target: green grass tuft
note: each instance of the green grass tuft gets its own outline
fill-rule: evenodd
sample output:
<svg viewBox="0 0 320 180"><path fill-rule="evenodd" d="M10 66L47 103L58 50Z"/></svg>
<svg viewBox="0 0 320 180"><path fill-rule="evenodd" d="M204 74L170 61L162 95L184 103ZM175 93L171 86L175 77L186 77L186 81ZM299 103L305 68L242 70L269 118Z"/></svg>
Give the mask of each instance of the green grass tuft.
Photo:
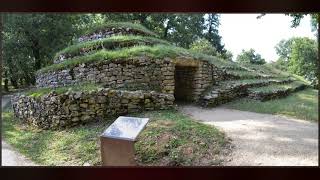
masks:
<svg viewBox="0 0 320 180"><path fill-rule="evenodd" d="M115 49L123 47L136 45L155 44L160 44L169 45L170 43L166 41L157 38L140 36L126 35L128 36L113 36L111 37L98 40L90 41L85 42L73 45L66 48L59 52L55 55L54 59L58 59L59 56L67 54L68 56L73 57L79 55L80 55L81 50L89 50L91 54L92 53L96 52L97 50L101 50L102 48L107 49Z"/></svg>

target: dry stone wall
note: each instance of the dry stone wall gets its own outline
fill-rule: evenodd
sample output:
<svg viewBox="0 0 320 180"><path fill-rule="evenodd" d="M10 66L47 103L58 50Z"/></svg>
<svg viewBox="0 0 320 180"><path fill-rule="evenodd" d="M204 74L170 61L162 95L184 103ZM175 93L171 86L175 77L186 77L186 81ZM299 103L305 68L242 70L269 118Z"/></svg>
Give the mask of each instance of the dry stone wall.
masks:
<svg viewBox="0 0 320 180"><path fill-rule="evenodd" d="M206 107L207 106L211 106L211 107L219 105L230 101L236 98L244 97L249 95L250 98L256 99L263 98L264 95L268 98L269 95L272 96L275 96L271 94L266 95L262 93L259 93L249 92L248 88L266 86L272 84L284 84L292 82L292 79L280 80L273 79L275 80L271 79L269 80L252 82L248 83L242 83L236 84L230 83L222 84L218 84L205 91L205 92L199 101L199 104ZM281 95L281 93L278 94Z"/></svg>
<svg viewBox="0 0 320 180"><path fill-rule="evenodd" d="M22 95L14 96L12 100L14 113L16 117L37 127L44 129L56 129L62 127L68 127L93 121L108 117L108 116L119 115L147 110L169 109L168 108L173 108L174 96L170 94L159 93L154 91L135 91L117 90L108 88L105 88L90 92L68 92L61 94L59 94L52 92L39 98Z"/></svg>
<svg viewBox="0 0 320 180"><path fill-rule="evenodd" d="M133 89L154 90L158 92L173 94L174 90L174 65L170 59L150 59L142 57L138 59L117 60L103 61L94 63L80 64L72 68L67 68L62 70L44 73L38 73L36 79L37 87L55 87L78 84L84 82L97 83L106 85L107 87Z"/></svg>
<svg viewBox="0 0 320 180"><path fill-rule="evenodd" d="M304 89L308 86L304 85L306 84L302 84L293 88L291 88L280 90L280 89L275 91L265 92L259 92L251 91L249 90L248 98L249 96L249 98L261 101L265 101L282 97L286 97L287 96L291 93L299 91Z"/></svg>
<svg viewBox="0 0 320 180"><path fill-rule="evenodd" d="M195 75L194 82L195 85L194 96L193 98L195 102L198 102L199 99L205 90L213 85L214 83L223 75L218 72L220 71L216 71L217 68L213 65L205 61L201 61L199 65L198 70Z"/></svg>

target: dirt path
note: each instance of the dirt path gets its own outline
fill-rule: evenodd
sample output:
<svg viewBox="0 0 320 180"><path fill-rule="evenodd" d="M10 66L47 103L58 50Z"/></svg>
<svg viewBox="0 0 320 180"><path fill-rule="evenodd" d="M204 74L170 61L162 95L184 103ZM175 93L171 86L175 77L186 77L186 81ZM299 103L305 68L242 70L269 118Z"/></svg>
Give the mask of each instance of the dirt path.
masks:
<svg viewBox="0 0 320 180"><path fill-rule="evenodd" d="M264 114L220 108L203 109L199 107L186 105L179 108L182 112L191 116L195 119L199 120L207 124L212 124L221 129L232 139L232 143L236 146L233 151L231 160L224 165L229 166L318 166L318 123L314 123L302 120L299 120L281 116Z"/></svg>
<svg viewBox="0 0 320 180"><path fill-rule="evenodd" d="M35 166L37 165L17 152L9 145L6 142L2 141L2 166Z"/></svg>
<svg viewBox="0 0 320 180"><path fill-rule="evenodd" d="M2 160L1 165L4 166L36 166L36 164L31 161L13 149L10 145L3 141L3 138L2 141ZM3 109L10 106L10 96L3 96L2 99L2 109Z"/></svg>

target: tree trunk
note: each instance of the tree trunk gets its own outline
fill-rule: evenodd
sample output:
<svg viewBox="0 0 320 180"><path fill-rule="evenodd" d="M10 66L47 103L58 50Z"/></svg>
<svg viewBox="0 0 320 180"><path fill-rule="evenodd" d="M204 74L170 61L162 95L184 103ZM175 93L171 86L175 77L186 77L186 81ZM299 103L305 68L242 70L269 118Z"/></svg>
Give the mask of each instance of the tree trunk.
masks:
<svg viewBox="0 0 320 180"><path fill-rule="evenodd" d="M25 79L23 78L21 78L17 81L19 81L20 87L24 87L25 84L23 80Z"/></svg>
<svg viewBox="0 0 320 180"><path fill-rule="evenodd" d="M9 91L8 82L8 73L6 69L4 75L5 76L4 79L5 77L4 82L4 89L7 93Z"/></svg>
<svg viewBox="0 0 320 180"><path fill-rule="evenodd" d="M32 51L33 51L33 53L35 60L35 69L37 70L41 69L41 62L40 55L40 51L38 47L34 47Z"/></svg>
<svg viewBox="0 0 320 180"><path fill-rule="evenodd" d="M4 80L4 90L7 92L9 92L8 81L8 79L6 77Z"/></svg>
<svg viewBox="0 0 320 180"><path fill-rule="evenodd" d="M148 14L142 13L143 14L139 14L138 18L140 22L140 24L144 25L144 26L148 25L146 23L146 19L148 16Z"/></svg>
<svg viewBox="0 0 320 180"><path fill-rule="evenodd" d="M166 39L168 34L168 30L170 29L170 23L171 23L169 18L166 28L165 26L165 29L163 38Z"/></svg>
<svg viewBox="0 0 320 180"><path fill-rule="evenodd" d="M12 78L10 78L11 83L14 88L17 89L18 89L18 85L17 80L15 80Z"/></svg>
<svg viewBox="0 0 320 180"><path fill-rule="evenodd" d="M35 60L35 70L37 70L41 69L41 65L40 52L39 42L35 39L33 37L32 42L32 52L34 56ZM27 34L29 34L28 32Z"/></svg>
<svg viewBox="0 0 320 180"><path fill-rule="evenodd" d="M24 80L26 86L30 86L31 84L34 85L35 84L35 80L33 76L32 78L32 76L28 74L28 76L27 74L24 78L25 82Z"/></svg>

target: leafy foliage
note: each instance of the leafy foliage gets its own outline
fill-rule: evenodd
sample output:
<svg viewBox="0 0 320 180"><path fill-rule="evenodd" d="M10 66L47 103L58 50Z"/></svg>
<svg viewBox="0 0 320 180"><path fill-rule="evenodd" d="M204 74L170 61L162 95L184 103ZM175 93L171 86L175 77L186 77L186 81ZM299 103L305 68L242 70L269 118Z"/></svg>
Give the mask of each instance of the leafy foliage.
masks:
<svg viewBox="0 0 320 180"><path fill-rule="evenodd" d="M303 76L308 80L312 82L312 84L317 85L318 83L318 78L317 78L319 74L318 69L318 51L317 47L318 45L316 41L312 39L305 37L304 38L300 37L297 37L286 40L280 41L276 48L279 58L275 65L276 66L280 67L280 69L286 70L292 73Z"/></svg>
<svg viewBox="0 0 320 180"><path fill-rule="evenodd" d="M308 14L298 13L294 13L290 14L286 14L292 17L292 19L291 23L292 23L291 27L295 27L299 26L300 23L302 19L303 18ZM311 18L311 22L309 23L311 23L312 31L318 31L316 30L320 27L318 27L318 18L320 18L320 14L318 13L314 13L310 14Z"/></svg>
<svg viewBox="0 0 320 180"><path fill-rule="evenodd" d="M228 61L233 61L233 56L232 52L231 52L227 50L225 54L220 54L220 56L224 59Z"/></svg>
<svg viewBox="0 0 320 180"><path fill-rule="evenodd" d="M39 14L34 13L30 14L5 14L3 19L4 23L3 32L4 36L3 43L4 56L3 54L5 71L4 75L6 79L10 79L13 86L17 87L20 80L20 85L24 84L29 85L35 83L34 76L34 72L47 65L52 63L52 60L54 53L66 46L72 41L73 37L81 32L80 26L87 15L69 14Z"/></svg>
<svg viewBox="0 0 320 180"><path fill-rule="evenodd" d="M200 39L192 43L190 49L191 50L195 52L199 52L205 54L213 56L216 56L217 55L217 51L215 47L212 46L210 42L206 39L202 38L203 39Z"/></svg>
<svg viewBox="0 0 320 180"><path fill-rule="evenodd" d="M237 57L237 61L241 63L245 63L260 64L265 64L266 62L261 56L260 54L256 53L254 49L251 49L247 51L243 50L242 49L241 55L240 53Z"/></svg>

